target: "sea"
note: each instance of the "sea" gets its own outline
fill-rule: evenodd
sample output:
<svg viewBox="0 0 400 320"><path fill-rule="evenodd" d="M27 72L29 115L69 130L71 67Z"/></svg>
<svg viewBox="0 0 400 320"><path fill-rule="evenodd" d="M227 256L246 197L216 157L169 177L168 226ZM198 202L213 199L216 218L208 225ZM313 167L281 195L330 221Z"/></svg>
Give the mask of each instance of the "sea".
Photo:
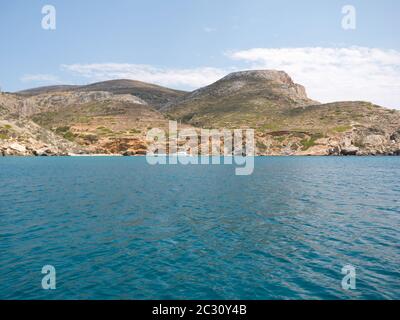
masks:
<svg viewBox="0 0 400 320"><path fill-rule="evenodd" d="M253 174L246 176L236 176L234 165L149 165L144 157L2 157L0 161L0 299L223 299L275 300L288 299L335 300L400 299L400 157L255 157Z"/></svg>

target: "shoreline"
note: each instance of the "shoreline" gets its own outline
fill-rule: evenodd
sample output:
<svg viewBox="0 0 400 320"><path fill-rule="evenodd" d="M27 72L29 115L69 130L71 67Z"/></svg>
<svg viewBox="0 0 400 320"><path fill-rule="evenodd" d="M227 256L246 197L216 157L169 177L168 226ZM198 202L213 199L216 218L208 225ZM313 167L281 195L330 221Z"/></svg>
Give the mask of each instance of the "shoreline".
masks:
<svg viewBox="0 0 400 320"><path fill-rule="evenodd" d="M21 158L27 158L64 157L81 157L85 158L92 157L121 157L125 158L134 157L147 157L147 155L130 155L128 156L120 154L71 154L49 155L1 155L0 153L0 158L16 157ZM264 158L271 157L278 157L282 158L295 157L305 157L310 158L314 157L339 158L347 158L351 157L355 158L366 157L399 157L400 154L366 154L362 155L259 155L247 156L250 157L260 157ZM168 157L183 157L187 158L200 157L234 157L231 155L204 155L196 156L170 155L162 155ZM154 155L150 157L155 157ZM244 155L240 157L245 157Z"/></svg>

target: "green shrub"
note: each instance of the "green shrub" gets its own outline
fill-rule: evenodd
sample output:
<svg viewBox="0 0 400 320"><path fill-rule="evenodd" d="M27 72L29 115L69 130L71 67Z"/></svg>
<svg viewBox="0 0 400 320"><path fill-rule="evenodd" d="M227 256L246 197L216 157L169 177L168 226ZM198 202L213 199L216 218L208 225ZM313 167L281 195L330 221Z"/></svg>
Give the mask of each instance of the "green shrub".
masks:
<svg viewBox="0 0 400 320"><path fill-rule="evenodd" d="M315 141L312 139L304 139L300 141L300 142L302 146L302 150L305 151L309 149L310 148L315 145Z"/></svg>
<svg viewBox="0 0 400 320"><path fill-rule="evenodd" d="M2 140L6 140L10 138L10 134L11 136L13 133L12 126L7 124L2 127L0 127L0 139Z"/></svg>
<svg viewBox="0 0 400 320"><path fill-rule="evenodd" d="M90 143L94 143L98 141L98 137L96 135L92 134L87 134L85 135L80 135L80 139L81 138L89 142Z"/></svg>
<svg viewBox="0 0 400 320"><path fill-rule="evenodd" d="M262 142L261 141L257 141L256 143L256 147L261 150L266 150L268 148L267 145L266 145Z"/></svg>
<svg viewBox="0 0 400 320"><path fill-rule="evenodd" d="M113 133L113 130L110 129L103 126L101 126L97 128L97 132L98 130L100 134L109 134Z"/></svg>
<svg viewBox="0 0 400 320"><path fill-rule="evenodd" d="M70 131L68 131L62 136L66 139L70 141L74 141L75 139L75 134L74 134Z"/></svg>
<svg viewBox="0 0 400 320"><path fill-rule="evenodd" d="M70 129L70 127L68 126L60 126L62 127L57 127L55 131L58 134L63 134L67 133Z"/></svg>
<svg viewBox="0 0 400 320"><path fill-rule="evenodd" d="M319 133L315 133L308 139L304 139L300 141L300 142L302 146L302 150L305 151L312 147L316 145L316 140L317 140L324 137L323 134Z"/></svg>
<svg viewBox="0 0 400 320"><path fill-rule="evenodd" d="M333 129L335 132L342 133L347 131L351 129L353 127L349 126L338 126Z"/></svg>
<svg viewBox="0 0 400 320"><path fill-rule="evenodd" d="M276 139L277 141L282 143L286 138L285 136L281 136L279 137L275 137L275 141Z"/></svg>

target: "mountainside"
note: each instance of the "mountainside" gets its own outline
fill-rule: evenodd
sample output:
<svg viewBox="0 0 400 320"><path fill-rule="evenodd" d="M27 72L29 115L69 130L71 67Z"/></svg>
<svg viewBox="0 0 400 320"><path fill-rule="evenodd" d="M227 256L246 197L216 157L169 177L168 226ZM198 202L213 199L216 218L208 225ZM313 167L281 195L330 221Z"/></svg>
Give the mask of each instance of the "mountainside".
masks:
<svg viewBox="0 0 400 320"><path fill-rule="evenodd" d="M118 96L110 96L100 100L85 101L80 103L74 103L55 111L49 111L38 113L32 116L33 120L40 125L61 135L65 138L86 147L92 153L121 153L130 152L133 154L145 154L146 146L144 142L146 131L154 127L163 128L167 127L167 120L156 110L147 104L135 102L130 99L123 100Z"/></svg>
<svg viewBox="0 0 400 320"><path fill-rule="evenodd" d="M367 102L337 102L335 103L298 107L285 111L280 117L281 121L274 124L274 128L258 128L256 135L258 151L262 154L287 155L368 155L391 154L400 154L400 112L383 108Z"/></svg>
<svg viewBox="0 0 400 320"><path fill-rule="evenodd" d="M160 108L166 104L174 101L178 98L183 96L186 92L185 91L175 90L160 86L139 81L122 79L120 80L112 80L94 83L93 84L78 86L69 85L59 86L50 86L26 90L18 92L19 95L27 96L31 96L43 94L62 92L94 92L99 91L112 93L116 95L126 95L128 94L133 95L145 101L156 109Z"/></svg>
<svg viewBox="0 0 400 320"><path fill-rule="evenodd" d="M24 120L26 124L33 122L45 131L54 134L68 144L78 147L79 153L75 147L70 153L109 154L125 154L130 155L146 153L147 146L145 140L147 131L152 128L166 129L168 125L168 119L145 101L131 94L115 93L103 91L68 90L64 91L54 91L42 93L36 91L36 95L4 94L0 95L0 118L11 120ZM7 135L0 140L0 144L7 142L14 141L13 136ZM24 130L28 133L32 130L27 125Z"/></svg>
<svg viewBox="0 0 400 320"><path fill-rule="evenodd" d="M170 117L197 126L211 128L252 128L256 130L257 154L274 155L300 155L317 154L321 155L360 154L398 154L400 149L398 134L400 127L400 112L383 108L367 102L341 102L326 104L321 104L308 98L304 87L294 83L290 77L283 71L264 70L260 71L246 71L233 73L210 85L186 95L173 104L167 104L162 110Z"/></svg>
<svg viewBox="0 0 400 320"><path fill-rule="evenodd" d="M200 128L227 129L250 128L255 129L256 153L262 155L353 155L400 154L400 112L388 109L365 102L339 102L321 104L308 98L304 87L295 83L284 71L262 70L258 71L246 71L233 73L210 85L188 93L132 80L113 80L82 86L54 86L31 89L12 94L0 94L0 154L13 154L22 155L39 154L50 155L84 153L95 154L100 153L134 155L145 154L148 146L145 137L150 128L167 129L169 119L179 120L180 128Z"/></svg>
<svg viewBox="0 0 400 320"><path fill-rule="evenodd" d="M283 71L266 70L262 71L246 71L233 73L210 85L186 95L175 103L170 103L161 110L167 113L170 117L182 120L197 126L235 128L244 126L255 127L275 122L279 114L290 108L318 103L308 98L304 87L294 83L290 77Z"/></svg>
<svg viewBox="0 0 400 320"><path fill-rule="evenodd" d="M24 101L20 99L16 96L11 94L0 94L0 155L41 155L45 156L52 155L65 155L73 153L86 153L86 150L81 146L59 136L59 135L48 130L35 123L30 119L19 113L22 108Z"/></svg>

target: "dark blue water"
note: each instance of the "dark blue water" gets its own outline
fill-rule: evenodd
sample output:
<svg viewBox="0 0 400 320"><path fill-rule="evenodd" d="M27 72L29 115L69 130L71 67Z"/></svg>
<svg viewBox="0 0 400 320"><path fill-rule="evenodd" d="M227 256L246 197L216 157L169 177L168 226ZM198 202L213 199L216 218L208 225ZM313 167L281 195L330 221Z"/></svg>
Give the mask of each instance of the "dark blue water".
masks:
<svg viewBox="0 0 400 320"><path fill-rule="evenodd" d="M143 158L0 158L0 299L258 299L400 299L400 158L373 158L257 158L253 176L234 176L234 167L229 165L199 166L149 166ZM57 272L57 290L48 291L41 289L42 266L52 264ZM357 268L356 291L342 290L342 267L349 264Z"/></svg>

